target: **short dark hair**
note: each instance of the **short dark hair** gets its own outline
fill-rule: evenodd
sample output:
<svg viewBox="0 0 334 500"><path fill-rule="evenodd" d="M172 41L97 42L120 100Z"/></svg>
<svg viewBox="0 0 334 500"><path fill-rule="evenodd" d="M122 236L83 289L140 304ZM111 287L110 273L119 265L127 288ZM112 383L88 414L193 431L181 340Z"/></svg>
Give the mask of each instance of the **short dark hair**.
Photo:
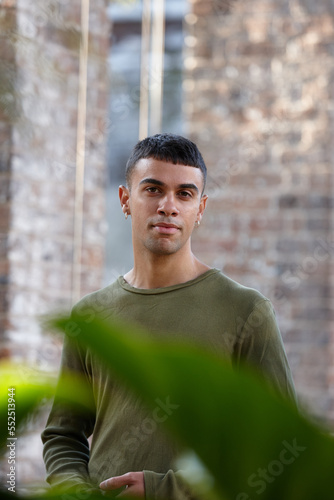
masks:
<svg viewBox="0 0 334 500"><path fill-rule="evenodd" d="M157 160L183 165L196 167L200 169L203 175L204 184L203 191L206 183L207 169L202 156L195 143L182 136L168 133L154 135L146 138L138 142L133 149L131 154L127 162L125 172L127 185L130 187L130 181L131 175L136 164L140 160L146 158L153 158Z"/></svg>

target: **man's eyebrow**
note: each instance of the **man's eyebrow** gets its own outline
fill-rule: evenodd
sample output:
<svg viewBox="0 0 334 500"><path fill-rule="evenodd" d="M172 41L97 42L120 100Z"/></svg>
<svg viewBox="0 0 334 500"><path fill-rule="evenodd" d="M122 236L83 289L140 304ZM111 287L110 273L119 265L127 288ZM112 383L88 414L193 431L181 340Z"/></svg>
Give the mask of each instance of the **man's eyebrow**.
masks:
<svg viewBox="0 0 334 500"><path fill-rule="evenodd" d="M178 186L179 188L184 189L190 189L195 190L198 194L199 192L199 191L198 187L194 184L190 183L186 184L182 184Z"/></svg>
<svg viewBox="0 0 334 500"><path fill-rule="evenodd" d="M145 184L152 184L160 186L164 186L165 184L163 182L153 178L146 178L139 182L140 185Z"/></svg>
<svg viewBox="0 0 334 500"><path fill-rule="evenodd" d="M140 185L145 184L151 184L159 186L165 186L165 182L164 184L162 181L152 178L146 178L139 182ZM199 193L199 189L195 184L191 183L183 183L185 184L180 184L178 187L178 189L191 189Z"/></svg>

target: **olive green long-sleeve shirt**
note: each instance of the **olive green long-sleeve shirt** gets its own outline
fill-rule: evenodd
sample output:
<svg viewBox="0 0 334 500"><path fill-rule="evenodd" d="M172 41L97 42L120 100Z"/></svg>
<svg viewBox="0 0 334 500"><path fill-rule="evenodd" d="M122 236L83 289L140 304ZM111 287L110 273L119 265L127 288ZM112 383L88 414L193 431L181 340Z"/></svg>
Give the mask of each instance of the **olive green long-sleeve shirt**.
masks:
<svg viewBox="0 0 334 500"><path fill-rule="evenodd" d="M50 484L63 486L76 485L84 487L97 486L105 479L132 471L144 471L146 498L155 499L184 500L194 498L179 478L177 471L173 469L178 449L164 434L161 425L168 414L176 407L168 398L164 401L158 400L154 412L145 411L139 401L121 387L102 366L98 358L90 350L79 347L75 340L65 340L63 351L60 375L68 371L84 374L91 403L91 410L78 412L64 408L57 395L46 428L42 435L47 473ZM154 336L182 337L200 343L221 353L236 368L244 361L256 367L273 386L288 397L295 399L294 387L282 340L270 301L253 289L247 288L226 277L218 269L211 269L195 279L178 285L155 289L138 289L131 286L121 277L112 284L83 298L74 308L75 313L87 319L96 313L106 319L113 317L122 318L146 328ZM89 447L87 438L92 435L92 441Z"/></svg>

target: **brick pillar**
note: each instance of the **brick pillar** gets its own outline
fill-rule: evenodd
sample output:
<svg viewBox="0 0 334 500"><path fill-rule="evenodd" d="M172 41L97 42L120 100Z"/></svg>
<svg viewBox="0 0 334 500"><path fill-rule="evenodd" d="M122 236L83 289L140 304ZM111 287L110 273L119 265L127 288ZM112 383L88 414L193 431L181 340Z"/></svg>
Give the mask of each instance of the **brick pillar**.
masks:
<svg viewBox="0 0 334 500"><path fill-rule="evenodd" d="M9 277L8 242L8 236L10 228L10 187L11 165L12 128L17 117L17 113L14 88L16 75L15 51L8 35L16 30L16 12L15 5L12 3L4 6L0 11L0 258L0 331L4 331L8 324L8 319L7 315L8 307L8 287ZM8 357L9 353L9 348L5 341L3 342L0 349L0 358Z"/></svg>
<svg viewBox="0 0 334 500"><path fill-rule="evenodd" d="M186 16L185 105L189 134L198 144L207 160L209 171L208 193L210 197L206 216L194 240L194 249L210 264L223 269L226 274L246 285L258 288L274 302L301 401L316 415L333 422L333 390L329 388L329 366L333 367L333 356L330 351L333 327L333 210L333 86L334 64L333 48L334 8L325 0L311 4L295 0L286 5L277 0L249 2L191 0L191 13Z"/></svg>
<svg viewBox="0 0 334 500"><path fill-rule="evenodd" d="M17 0L16 7L5 7L10 2L4 2L0 8L0 24L6 27L5 38L0 44L1 66L0 95L1 99L0 124L1 147L0 236L0 316L2 353L21 363L27 363L43 370L57 370L61 348L60 339L45 336L38 316L60 309L68 309L72 306L77 142L79 73L79 51L81 35L81 1L39 0ZM105 208L105 138L107 119L107 62L110 28L106 10L108 0L93 0L90 4L87 110L85 151L81 146L81 154L85 154L85 168L83 202L83 222L80 296L101 287L104 264ZM18 479L21 484L44 478L40 438L42 424L29 428L28 438L20 437L18 451Z"/></svg>

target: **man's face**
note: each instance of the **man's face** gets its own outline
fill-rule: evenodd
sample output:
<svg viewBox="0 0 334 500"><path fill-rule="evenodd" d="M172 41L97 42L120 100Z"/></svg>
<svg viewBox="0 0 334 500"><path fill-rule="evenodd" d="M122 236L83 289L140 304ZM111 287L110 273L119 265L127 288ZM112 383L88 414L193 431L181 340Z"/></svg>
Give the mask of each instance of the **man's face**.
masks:
<svg viewBox="0 0 334 500"><path fill-rule="evenodd" d="M201 196L204 182L201 170L194 167L174 164L149 158L140 160L136 165L132 173L130 190L124 188L122 204L126 203L132 218L132 226L134 249L145 249L156 255L169 255L177 252L186 245L190 245L190 237L196 221L200 221L205 208L207 197Z"/></svg>

